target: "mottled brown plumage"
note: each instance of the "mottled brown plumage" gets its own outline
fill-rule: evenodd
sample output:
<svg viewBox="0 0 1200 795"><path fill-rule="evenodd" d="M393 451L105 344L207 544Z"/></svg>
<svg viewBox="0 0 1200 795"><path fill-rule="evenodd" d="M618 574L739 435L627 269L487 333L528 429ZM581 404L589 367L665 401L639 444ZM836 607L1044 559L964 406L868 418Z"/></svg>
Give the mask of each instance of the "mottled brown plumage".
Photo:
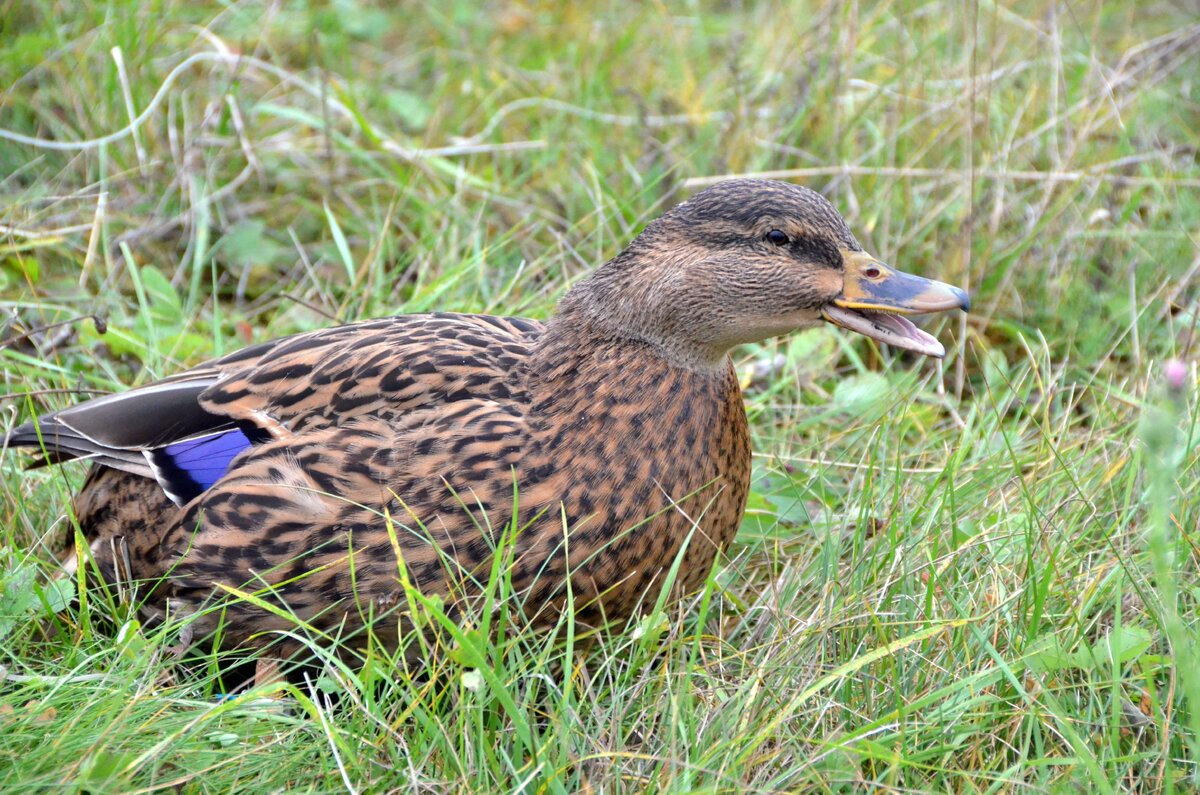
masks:
<svg viewBox="0 0 1200 795"><path fill-rule="evenodd" d="M87 455L98 461L73 505L80 526L106 579L139 584L148 613L195 614L221 596L220 585L254 591L321 629L353 628L403 602L389 520L412 582L451 601L474 594L473 579L486 577L496 539L513 521L514 483L518 496L512 580L535 623L556 619L569 583L582 621L624 618L656 597L663 577L683 548L677 593L697 589L736 532L748 496L750 453L746 417L728 351L734 346L829 320L937 356L938 344L897 317L878 313L966 307L961 291L893 272L865 256L836 211L816 193L781 183L741 180L717 185L651 223L630 247L571 290L550 322L461 314L411 315L357 323L260 344L88 409L88 404L38 420L49 460ZM197 486L161 456L166 444L239 428L250 439L208 487ZM222 619L225 645L241 644L292 624L245 601L231 600L223 614L208 612L195 624L203 634ZM33 424L14 430L9 443L41 446ZM155 414L155 401L170 399L172 408Z"/></svg>

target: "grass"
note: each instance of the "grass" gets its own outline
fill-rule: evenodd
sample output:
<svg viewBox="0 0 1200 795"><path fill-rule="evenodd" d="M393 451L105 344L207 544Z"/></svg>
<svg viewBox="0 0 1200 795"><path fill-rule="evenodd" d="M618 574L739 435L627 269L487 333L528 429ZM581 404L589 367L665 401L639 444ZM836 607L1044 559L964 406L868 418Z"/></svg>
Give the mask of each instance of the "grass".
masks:
<svg viewBox="0 0 1200 795"><path fill-rule="evenodd" d="M7 2L0 6L0 128L44 143L0 139L0 385L4 427L91 390L123 389L256 340L349 319L438 308L545 316L570 282L620 249L647 219L719 174L771 172L823 191L843 210L866 247L893 264L971 288L976 311L934 327L951 352L943 364L905 356L826 330L739 350L756 450L751 509L737 541L700 595L588 642L523 632L513 616L488 630L444 620L437 603L414 608L441 629L444 648L419 672L383 648L358 667L327 659L280 707L261 704L258 691L222 701L217 659L171 663L172 631L139 627L127 607L53 581L54 552L70 539L67 504L85 468L23 472L20 457L5 453L0 478L0 789L7 791L851 791L1191 791L1200 786L1200 671L1196 670L1200 468L1195 355L1200 269L1200 29L1184 4L943 2L684 4L366 4ZM1184 360L1183 387L1165 384L1163 362Z"/></svg>

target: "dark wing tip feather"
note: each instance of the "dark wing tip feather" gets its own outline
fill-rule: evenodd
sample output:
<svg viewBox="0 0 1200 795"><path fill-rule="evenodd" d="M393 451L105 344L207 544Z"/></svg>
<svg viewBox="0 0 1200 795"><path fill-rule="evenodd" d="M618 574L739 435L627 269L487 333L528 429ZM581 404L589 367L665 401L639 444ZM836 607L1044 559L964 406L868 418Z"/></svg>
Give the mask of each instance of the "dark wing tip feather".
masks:
<svg viewBox="0 0 1200 795"><path fill-rule="evenodd" d="M28 470L78 459L87 459L103 465L148 477L152 474L148 465L140 451L108 448L76 433L71 429L57 422L54 415L49 415L37 421L24 424L10 431L3 441L3 448L27 448L41 453L40 457L34 459L25 466Z"/></svg>

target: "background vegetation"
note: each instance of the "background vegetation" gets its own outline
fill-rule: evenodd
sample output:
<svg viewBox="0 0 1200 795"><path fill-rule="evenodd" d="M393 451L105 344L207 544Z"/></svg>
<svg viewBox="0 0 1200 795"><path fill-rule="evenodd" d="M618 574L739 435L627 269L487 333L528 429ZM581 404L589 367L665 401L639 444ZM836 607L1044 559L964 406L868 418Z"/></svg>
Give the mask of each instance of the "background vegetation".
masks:
<svg viewBox="0 0 1200 795"><path fill-rule="evenodd" d="M72 600L71 582L52 581L56 552L70 535L66 505L85 468L23 472L21 455L3 454L0 488L0 787L10 791L554 791L1191 790L1199 784L1200 672L1197 661L1200 452L1194 343L1200 310L1200 27L1194 2L956 2L422 3L0 1L0 428L86 395L144 382L252 341L357 318L438 308L546 316L567 284L620 249L648 218L720 175L766 172L821 190L841 208L867 248L900 267L970 287L973 314L931 325L951 351L944 363L907 357L833 331L817 330L738 352L757 449L751 515L704 594L586 647L516 632L452 634L429 674L407 675L383 655L358 671L330 663L273 707L251 694L222 702L215 664L173 665L167 631L142 629L120 603Z"/></svg>

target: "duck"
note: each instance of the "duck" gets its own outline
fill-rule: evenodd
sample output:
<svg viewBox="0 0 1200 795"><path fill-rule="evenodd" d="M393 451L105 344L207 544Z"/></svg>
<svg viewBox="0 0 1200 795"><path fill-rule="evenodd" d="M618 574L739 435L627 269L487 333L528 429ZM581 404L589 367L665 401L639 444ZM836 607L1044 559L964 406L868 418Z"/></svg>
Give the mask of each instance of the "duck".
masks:
<svg viewBox="0 0 1200 795"><path fill-rule="evenodd" d="M84 459L92 466L71 505L88 570L128 595L149 619L187 618L183 646L211 637L223 648L262 647L304 626L331 635L369 627L388 643L400 643L407 587L455 606L478 596L501 543L511 544L505 563L514 596L533 626L552 626L568 608L585 627L626 620L663 595L671 602L699 589L739 529L751 482L751 447L746 411L730 351L740 346L827 323L926 357L944 357L944 346L907 316L970 308L965 290L898 270L865 252L836 208L818 192L786 182L734 178L708 187L649 223L624 250L571 287L548 320L457 313L407 314L346 324L258 343L152 383L45 414L8 432L4 446L40 452L32 467Z"/></svg>

